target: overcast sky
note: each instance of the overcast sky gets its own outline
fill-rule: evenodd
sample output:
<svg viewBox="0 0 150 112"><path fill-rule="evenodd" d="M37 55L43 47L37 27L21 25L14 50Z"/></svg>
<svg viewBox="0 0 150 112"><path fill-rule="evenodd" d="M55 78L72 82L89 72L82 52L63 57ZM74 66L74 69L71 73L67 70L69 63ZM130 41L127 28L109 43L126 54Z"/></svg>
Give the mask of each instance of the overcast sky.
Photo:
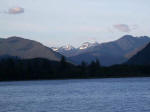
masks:
<svg viewBox="0 0 150 112"><path fill-rule="evenodd" d="M87 41L92 42L96 41L100 42L104 42L114 40L124 35L129 34L136 36L141 36L145 35L150 36L150 8L149 3L150 5L150 0L0 0L0 37L5 38L11 36L19 36L30 39L39 41L49 46L59 46L67 44L72 44L70 45L78 46L82 43Z"/></svg>

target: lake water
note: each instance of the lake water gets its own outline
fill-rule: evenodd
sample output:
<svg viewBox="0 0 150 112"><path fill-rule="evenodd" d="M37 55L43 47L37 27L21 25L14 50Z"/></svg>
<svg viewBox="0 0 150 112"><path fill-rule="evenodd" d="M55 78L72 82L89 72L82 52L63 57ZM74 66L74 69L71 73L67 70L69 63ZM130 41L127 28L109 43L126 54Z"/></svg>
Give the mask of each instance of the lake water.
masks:
<svg viewBox="0 0 150 112"><path fill-rule="evenodd" d="M0 112L150 112L150 78L119 78L117 79L96 79L74 80L60 80L38 81L30 81L10 82L0 82Z"/></svg>

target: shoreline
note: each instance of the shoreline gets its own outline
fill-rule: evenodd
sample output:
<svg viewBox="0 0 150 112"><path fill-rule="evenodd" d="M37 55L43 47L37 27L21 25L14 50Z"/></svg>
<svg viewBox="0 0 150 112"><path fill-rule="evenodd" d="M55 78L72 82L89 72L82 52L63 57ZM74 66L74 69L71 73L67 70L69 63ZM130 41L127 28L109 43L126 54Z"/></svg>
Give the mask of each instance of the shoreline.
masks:
<svg viewBox="0 0 150 112"><path fill-rule="evenodd" d="M2 82L17 82L26 81L24 82L29 81L49 81L53 80L51 81L58 80L80 80L78 79L82 80L93 79L117 79L124 78L122 79L133 78L150 78L150 76L134 76L130 77L95 77L91 78L93 77L89 78L59 78L45 79L40 78L42 79L26 79L22 80L24 79L20 80L0 80L0 84Z"/></svg>

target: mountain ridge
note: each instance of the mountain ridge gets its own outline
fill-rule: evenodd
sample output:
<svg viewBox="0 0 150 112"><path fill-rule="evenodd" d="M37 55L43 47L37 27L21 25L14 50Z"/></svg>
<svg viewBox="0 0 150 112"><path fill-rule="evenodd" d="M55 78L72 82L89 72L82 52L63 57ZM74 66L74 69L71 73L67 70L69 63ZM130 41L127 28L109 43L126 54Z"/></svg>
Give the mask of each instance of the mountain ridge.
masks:
<svg viewBox="0 0 150 112"><path fill-rule="evenodd" d="M25 39L21 37L12 36L14 37L9 37L5 39L1 39L0 42L0 55L4 55L17 56L24 59L25 57L25 59L36 58L46 58L50 60L60 61L58 60L60 60L62 55L58 53L53 51L52 49L45 46L39 42L33 40L27 39Z"/></svg>
<svg viewBox="0 0 150 112"><path fill-rule="evenodd" d="M134 65L150 65L150 43L148 44L147 45L147 46L136 54L128 60L125 64Z"/></svg>
<svg viewBox="0 0 150 112"><path fill-rule="evenodd" d="M67 57L75 63L77 64L81 64L83 58L79 58L85 56L84 61L88 63L89 63L94 59L98 58L102 64L102 65L109 66L113 65L114 64L120 64L128 60L129 58L125 55L131 55L131 56L135 54L129 54L131 53L135 50L140 48L145 45L149 42L150 42L150 38L147 36L135 37L131 35L125 35L119 39L109 42L101 43L94 46L89 47L86 49L80 50L76 49L76 52L75 50L74 55L68 56ZM63 55L65 55L66 56L64 52Z"/></svg>
<svg viewBox="0 0 150 112"><path fill-rule="evenodd" d="M88 64L92 61L98 59L101 63L102 65L106 66L110 66L116 64L120 64L126 61L131 57L144 48L143 46L145 46L150 42L150 38L147 36L135 37L131 35L125 35L119 39L112 41L103 43L99 43L95 42L96 43L91 43L87 42L82 44L80 47L76 48L70 45L60 47L59 52L57 48L53 47L53 51L51 48L45 46L39 42L37 42L33 40L26 39L19 37L17 37L15 36L4 39L0 38L0 56L3 55L18 56L18 57L27 59L34 58L45 58L51 60L60 61L60 60L63 54L64 55L67 57L67 61L68 61L75 64L81 64L82 61L84 61Z"/></svg>

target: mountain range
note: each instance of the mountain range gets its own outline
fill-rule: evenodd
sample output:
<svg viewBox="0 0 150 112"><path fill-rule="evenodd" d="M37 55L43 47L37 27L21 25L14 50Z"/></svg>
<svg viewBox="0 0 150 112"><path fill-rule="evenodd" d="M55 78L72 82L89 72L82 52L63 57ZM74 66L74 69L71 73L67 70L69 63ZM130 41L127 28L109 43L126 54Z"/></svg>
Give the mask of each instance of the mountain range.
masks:
<svg viewBox="0 0 150 112"><path fill-rule="evenodd" d="M57 52L53 51L51 48L47 47L40 43L35 41L13 36L15 37L10 37L6 39L0 39L0 57L16 56L20 58L26 59L39 58L44 58L55 61L59 61L60 60L62 55Z"/></svg>
<svg viewBox="0 0 150 112"><path fill-rule="evenodd" d="M114 41L103 43L97 43L99 42L91 43L87 42L83 43L80 47L76 48L70 45L64 46L58 48L54 47L51 48L47 47L40 43L35 41L18 37L11 37L4 39L0 38L0 58L2 58L12 56L16 56L23 59L42 58L44 58L55 61L60 61L62 56L66 56L67 60L72 63L77 65L82 63L83 61L87 63L88 64L97 59L100 61L101 65L106 66L110 66L116 64L120 64L126 62L144 48L145 48L150 41L150 38L146 36L136 37L129 35L125 35L119 39Z"/></svg>
<svg viewBox="0 0 150 112"><path fill-rule="evenodd" d="M58 52L63 55L67 57L71 57L77 55L81 53L85 50L91 47L98 45L100 43L95 42L95 43L86 42L84 43L80 46L81 47L76 48L71 45L68 45L60 47L51 47L54 51Z"/></svg>
<svg viewBox="0 0 150 112"><path fill-rule="evenodd" d="M35 41L18 37L12 37L4 39L0 39L0 81L17 80L49 79L83 78L93 78L128 77L145 77L150 76L150 68L149 70L150 64L150 37L135 37L127 35L115 41L100 44L98 43L85 43L78 48L75 48L71 46L65 46L61 47L62 51L64 50L69 52L75 50L71 54L78 53L74 55L76 56L67 57L67 63L62 54L58 53L58 48L55 48L55 51L48 47L47 47L40 43ZM84 61L87 62L80 65L76 65L75 62L81 61L80 62ZM110 66L112 63L117 65ZM71 61L71 58L76 60ZM86 63L91 63L87 66ZM99 62L97 59L100 59L100 64ZM108 65L102 66L101 65L107 64ZM122 64L116 64L120 62Z"/></svg>
<svg viewBox="0 0 150 112"><path fill-rule="evenodd" d="M77 64L81 64L82 61L86 61L84 62L89 63L92 61L96 59L99 59L102 65L106 66L110 66L116 64L120 64L126 61L134 55L139 51L143 49L150 41L150 38L146 36L136 37L135 37L131 35L125 35L119 39L114 41L103 43L91 43L87 42L82 44L79 48L74 48L74 47L69 45L65 47L65 46L55 49L55 51L60 53L61 54L62 54L68 58L69 61L70 59L73 63Z"/></svg>

